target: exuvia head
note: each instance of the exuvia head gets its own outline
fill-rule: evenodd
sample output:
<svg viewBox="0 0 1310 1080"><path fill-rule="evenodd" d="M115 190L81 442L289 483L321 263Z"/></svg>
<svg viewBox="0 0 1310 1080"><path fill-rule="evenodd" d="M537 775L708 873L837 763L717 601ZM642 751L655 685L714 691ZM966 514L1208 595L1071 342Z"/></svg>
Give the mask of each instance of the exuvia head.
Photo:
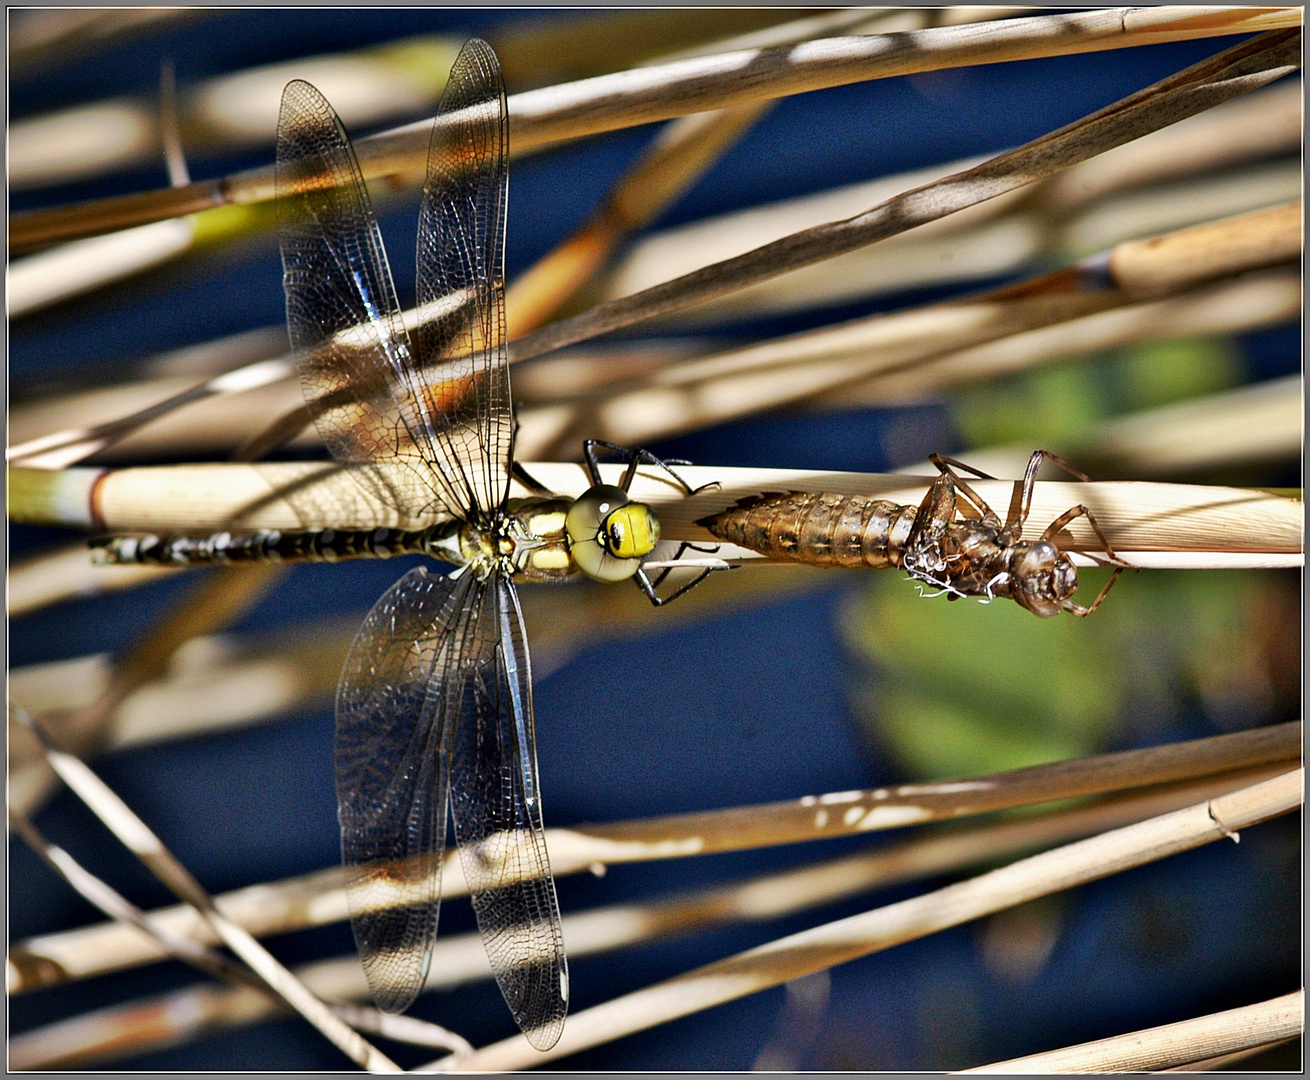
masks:
<svg viewBox="0 0 1310 1080"><path fill-rule="evenodd" d="M1043 540L1028 544L1016 545L1012 550L1010 565L1010 595L1020 604L1040 617L1049 618L1071 608L1070 598L1078 587L1077 570L1070 557L1048 541Z"/></svg>
<svg viewBox="0 0 1310 1080"><path fill-rule="evenodd" d="M622 489L611 485L599 484L590 488L572 504L566 514L565 525L570 551L579 569L593 579L605 582L617 582L633 576L640 567L640 561L655 548L660 538L660 525L652 510L644 504L632 501Z"/></svg>

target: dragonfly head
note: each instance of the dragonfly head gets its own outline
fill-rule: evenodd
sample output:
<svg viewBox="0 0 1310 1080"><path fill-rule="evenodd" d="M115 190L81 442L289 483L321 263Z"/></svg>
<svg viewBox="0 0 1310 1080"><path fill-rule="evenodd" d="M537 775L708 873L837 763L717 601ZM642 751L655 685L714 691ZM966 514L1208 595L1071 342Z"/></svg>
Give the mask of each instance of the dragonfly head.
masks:
<svg viewBox="0 0 1310 1080"><path fill-rule="evenodd" d="M1070 557L1048 541L1043 540L1031 544L1017 545L1015 550L1017 557L1011 563L1012 584L1010 593L1017 602L1040 617L1046 618L1054 616L1064 609L1068 600L1076 590L1078 585L1077 570Z"/></svg>
<svg viewBox="0 0 1310 1080"><path fill-rule="evenodd" d="M574 502L567 512L565 524L570 550L579 569L593 579L605 582L617 582L633 576L640 565L640 560L652 551L660 539L660 524L649 506L630 500L626 492L617 487L602 484L593 486Z"/></svg>

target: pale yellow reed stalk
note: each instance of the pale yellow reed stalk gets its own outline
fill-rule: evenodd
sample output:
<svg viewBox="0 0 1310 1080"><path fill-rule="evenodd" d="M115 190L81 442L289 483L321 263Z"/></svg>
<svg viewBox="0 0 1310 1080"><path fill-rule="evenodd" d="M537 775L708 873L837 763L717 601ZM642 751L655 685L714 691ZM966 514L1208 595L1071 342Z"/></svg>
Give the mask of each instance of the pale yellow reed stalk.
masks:
<svg viewBox="0 0 1310 1080"><path fill-rule="evenodd" d="M1304 991L1296 991L1270 1000L1167 1025L966 1070L963 1073L1042 1074L1063 1073L1113 1073L1155 1071L1290 1039L1302 1034L1304 1026Z"/></svg>
<svg viewBox="0 0 1310 1080"><path fill-rule="evenodd" d="M1222 839L1235 837L1238 830L1298 808L1302 803L1303 770L1297 769L1250 787L1024 859L970 880L787 937L573 1014L558 1044L543 1055L519 1035L483 1048L458 1062L459 1069L474 1071L515 1069L545 1063L838 964L1044 896Z"/></svg>
<svg viewBox="0 0 1310 1080"><path fill-rule="evenodd" d="M1299 755L1301 724L1295 723L1188 742L1056 763L937 785L910 785L866 791L829 793L774 804L546 830L555 875L589 870L599 865L667 859L851 835L1065 799L1167 784L1293 761ZM161 956L158 946L111 923L30 939L10 947L6 988L13 994L156 960ZM347 914L343 872L335 869L242 890L215 899L226 915L258 937L345 919ZM152 919L170 932L211 944L215 940L193 910L182 906L152 913ZM443 867L443 896L461 896L467 889L459 861L452 851Z"/></svg>
<svg viewBox="0 0 1310 1080"><path fill-rule="evenodd" d="M941 27L895 35L826 39L799 49L787 46L699 58L512 96L509 103L511 145L518 154L542 145L678 116L863 80L956 67L1301 26L1299 8L1199 8L1178 6L1085 12L1000 21L973 26ZM265 168L173 191L153 192L18 216L10 221L10 253L196 211L226 202L251 203L273 198L272 169ZM366 176L421 177L427 150L429 123L423 122L359 142L359 154Z"/></svg>
<svg viewBox="0 0 1310 1080"><path fill-rule="evenodd" d="M564 917L570 955L577 958L733 923L781 917L862 892L995 861L1169 812L1276 775L1286 767L1273 765L1180 784L1173 784L1045 815L963 828L955 827L873 851L658 901L595 909ZM138 1001L58 1023L15 1037L10 1044L11 1067L36 1068L93 1064L207 1033L218 1027L251 1024L277 1013L269 998L242 987L220 988L197 986L158 998ZM446 989L489 976L480 940L474 934L440 938L436 943L427 989ZM330 1001L366 998L369 989L354 955L305 965L295 972L316 994Z"/></svg>

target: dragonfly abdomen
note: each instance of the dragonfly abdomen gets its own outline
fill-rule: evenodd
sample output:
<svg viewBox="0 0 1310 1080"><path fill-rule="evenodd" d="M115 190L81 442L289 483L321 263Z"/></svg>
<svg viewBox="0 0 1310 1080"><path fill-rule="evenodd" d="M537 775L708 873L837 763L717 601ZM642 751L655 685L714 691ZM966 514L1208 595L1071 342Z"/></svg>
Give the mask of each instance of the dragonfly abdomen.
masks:
<svg viewBox="0 0 1310 1080"><path fill-rule="evenodd" d="M426 552L427 532L379 528L367 530L321 530L309 532L285 532L281 530L261 530L249 533L218 532L201 537L152 535L116 537L93 542L94 561L105 564L184 565L251 562L331 562L360 558L381 558Z"/></svg>
<svg viewBox="0 0 1310 1080"><path fill-rule="evenodd" d="M914 522L916 508L884 500L830 493L793 492L767 495L741 500L737 505L698 522L718 538L758 552L772 559L801 562L824 567L877 568L901 565L903 551Z"/></svg>

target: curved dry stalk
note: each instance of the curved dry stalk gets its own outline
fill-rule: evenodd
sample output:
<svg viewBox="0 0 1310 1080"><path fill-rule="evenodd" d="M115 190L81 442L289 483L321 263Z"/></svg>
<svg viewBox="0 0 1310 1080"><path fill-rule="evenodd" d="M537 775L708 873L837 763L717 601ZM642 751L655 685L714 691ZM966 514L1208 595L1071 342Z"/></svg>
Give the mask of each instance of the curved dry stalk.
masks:
<svg viewBox="0 0 1310 1080"><path fill-rule="evenodd" d="M1239 830L1295 809L1302 804L1303 769L1296 769L1273 779L1169 813L1024 859L970 880L786 937L573 1014L559 1042L543 1055L520 1036L495 1043L460 1061L460 1069L498 1071L544 1063L899 944L1041 897L1235 835Z"/></svg>
<svg viewBox="0 0 1310 1080"><path fill-rule="evenodd" d="M564 916L570 956L595 955L722 925L779 918L870 891L1012 857L1169 812L1276 775L1286 767L1274 765L1103 799L1086 806L969 827L947 825L929 835L856 855L654 901L601 908ZM150 1051L165 1041L175 1042L201 1036L219 1027L255 1024L279 1011L270 999L239 987L222 990L200 985L157 999L131 1002L20 1035L10 1041L11 1067L36 1068L95 1064L113 1056ZM426 990L447 989L489 976L479 938L468 934L438 939ZM332 1000L365 998L369 989L354 955L303 965L294 973L319 996ZM138 1023L141 1016L168 1016L168 1025Z"/></svg>
<svg viewBox="0 0 1310 1080"><path fill-rule="evenodd" d="M104 750L164 742L268 722L332 699L349 645L359 624L356 620L334 620L306 628L304 639L267 641L232 636L192 638L179 647L162 675L126 693L101 725L89 728L78 720L104 698L115 676L113 660L105 654L10 670L10 696L80 747L85 756ZM10 732L8 803L11 811L35 806L47 792L52 778L40 749L19 730Z"/></svg>
<svg viewBox="0 0 1310 1080"><path fill-rule="evenodd" d="M153 29L203 18L211 13L208 9L192 8L50 9L15 10L9 25L9 77L15 80L29 77L33 72L51 69L116 42L132 38Z"/></svg>
<svg viewBox="0 0 1310 1080"><path fill-rule="evenodd" d="M1301 1036L1304 1026L1304 990L1300 990L1263 1002L1132 1033L964 1070L963 1073L1046 1074L1058 1073L1139 1072L1173 1068L1206 1059L1276 1043Z"/></svg>
<svg viewBox="0 0 1310 1080"><path fill-rule="evenodd" d="M1295 8L1194 8L1179 6L1086 12L929 29L902 34L826 39L798 48L787 46L699 58L515 95L509 99L510 142L516 154L561 141L700 112L870 79L934 70L1301 26L1301 11ZM266 167L172 191L150 192L14 216L10 223L10 250L14 255L54 243L222 205L265 201L273 197L272 168ZM429 120L358 142L357 149L366 177L390 176L414 183L421 178L429 140Z"/></svg>
<svg viewBox="0 0 1310 1080"><path fill-rule="evenodd" d="M605 303L579 316L553 324L511 343L510 356L518 361L724 295L759 281L862 247L1022 187L1280 78L1299 66L1299 31L1272 31L1156 83L1089 116L959 174L903 194L856 217L807 230L638 293Z"/></svg>
<svg viewBox="0 0 1310 1080"><path fill-rule="evenodd" d="M1293 723L1170 745L1045 765L942 785L916 785L823 795L780 803L546 831L555 875L594 869L596 865L686 857L836 837L1067 799L1183 782L1296 760L1300 752L1301 724ZM152 944L109 923L27 940L10 947L7 990L13 994L157 960L160 954ZM305 877L239 890L216 899L226 916L260 937L346 919L343 871L335 868ZM183 907L152 912L152 920L172 933L212 944L214 938L191 909ZM467 889L459 862L451 852L443 866L443 896L462 895Z"/></svg>
<svg viewBox="0 0 1310 1080"><path fill-rule="evenodd" d="M152 874L199 914L219 938L249 966L272 992L278 995L356 1063L374 1072L399 1072L398 1067L341 1020L263 948L249 932L223 915L197 880L177 861L145 823L92 771L79 758L54 748L34 720L11 705L10 715L18 718L41 742L52 769Z"/></svg>
<svg viewBox="0 0 1310 1080"><path fill-rule="evenodd" d="M10 566L7 616L12 619L20 618L55 603L101 592L130 587L156 580L170 573L169 568L140 566L96 567L89 561L85 542L80 541Z"/></svg>

